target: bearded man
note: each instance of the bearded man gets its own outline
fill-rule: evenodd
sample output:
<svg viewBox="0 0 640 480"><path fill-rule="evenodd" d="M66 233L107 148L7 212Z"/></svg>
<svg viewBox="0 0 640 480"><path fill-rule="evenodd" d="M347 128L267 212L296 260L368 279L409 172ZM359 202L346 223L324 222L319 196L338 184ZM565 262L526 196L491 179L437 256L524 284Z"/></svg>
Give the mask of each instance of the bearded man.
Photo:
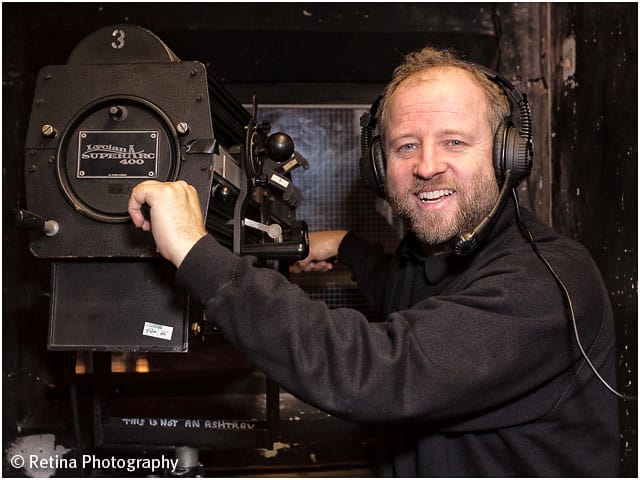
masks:
<svg viewBox="0 0 640 480"><path fill-rule="evenodd" d="M407 56L384 93L377 115L385 176L384 192L395 213L406 220L411 229L393 256L387 256L349 231L311 233L309 257L293 266L294 271L330 269L327 259L334 256L350 267L363 292L384 318L375 324L354 309L330 309L325 303L312 300L277 271L257 268L252 257L237 257L206 232L194 189L183 183L143 182L133 190L128 209L135 226L152 231L159 252L177 266L177 281L206 306L206 312L235 346L246 354L262 371L300 399L339 417L378 426L385 431L384 455L380 455L380 475L409 477L616 476L618 462L617 401L585 363L572 331L572 317L591 361L605 378L613 379L615 343L611 306L599 272L585 248L554 232L508 198L502 199L501 192L509 192L495 168L496 139L510 113L509 98L484 69L456 58L450 52L427 48ZM450 242L490 218L481 241L470 255L457 255ZM531 238L569 294L565 296L553 274L532 248ZM151 220L145 220L140 209L145 202L151 206Z"/></svg>

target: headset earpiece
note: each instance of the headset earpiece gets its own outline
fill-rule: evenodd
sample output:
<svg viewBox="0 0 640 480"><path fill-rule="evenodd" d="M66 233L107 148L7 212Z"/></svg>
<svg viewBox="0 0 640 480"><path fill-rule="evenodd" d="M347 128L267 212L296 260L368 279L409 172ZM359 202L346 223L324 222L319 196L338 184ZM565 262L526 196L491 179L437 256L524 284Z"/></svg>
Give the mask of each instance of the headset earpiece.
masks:
<svg viewBox="0 0 640 480"><path fill-rule="evenodd" d="M494 137L494 146L493 150L494 168L498 184L502 185L505 179L505 172L511 170L511 177L508 188L516 187L522 179L526 178L530 174L532 166L532 159L530 143L510 122L501 124L498 128Z"/></svg>
<svg viewBox="0 0 640 480"><path fill-rule="evenodd" d="M382 142L380 136L375 136L360 159L360 170L362 181L365 187L371 190L384 199L386 196L386 170L385 168L386 160L382 146Z"/></svg>

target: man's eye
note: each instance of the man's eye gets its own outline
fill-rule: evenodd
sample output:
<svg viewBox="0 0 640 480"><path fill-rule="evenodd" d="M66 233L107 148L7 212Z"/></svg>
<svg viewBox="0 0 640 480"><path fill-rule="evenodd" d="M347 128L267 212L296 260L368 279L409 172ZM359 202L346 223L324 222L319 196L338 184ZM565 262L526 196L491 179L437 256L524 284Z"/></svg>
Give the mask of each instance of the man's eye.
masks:
<svg viewBox="0 0 640 480"><path fill-rule="evenodd" d="M405 145L401 145L398 149L399 152L409 152L414 150L418 147L417 146L416 144L403 144Z"/></svg>
<svg viewBox="0 0 640 480"><path fill-rule="evenodd" d="M447 146L453 147L454 148L458 148L463 146L464 144L465 143L460 140L456 139L452 139L445 142Z"/></svg>

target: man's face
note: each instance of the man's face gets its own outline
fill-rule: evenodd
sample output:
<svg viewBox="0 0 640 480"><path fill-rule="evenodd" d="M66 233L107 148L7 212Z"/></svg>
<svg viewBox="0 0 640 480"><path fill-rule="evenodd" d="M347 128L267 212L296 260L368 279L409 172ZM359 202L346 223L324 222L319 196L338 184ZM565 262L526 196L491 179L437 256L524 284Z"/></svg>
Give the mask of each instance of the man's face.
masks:
<svg viewBox="0 0 640 480"><path fill-rule="evenodd" d="M387 184L388 200L395 213L408 221L417 237L423 242L435 246L444 244L455 235L473 229L492 208L497 198L498 190L492 161L493 133L489 121L487 99L482 89L468 72L453 66L422 71L405 80L390 97L388 122L384 138L384 146L387 162Z"/></svg>

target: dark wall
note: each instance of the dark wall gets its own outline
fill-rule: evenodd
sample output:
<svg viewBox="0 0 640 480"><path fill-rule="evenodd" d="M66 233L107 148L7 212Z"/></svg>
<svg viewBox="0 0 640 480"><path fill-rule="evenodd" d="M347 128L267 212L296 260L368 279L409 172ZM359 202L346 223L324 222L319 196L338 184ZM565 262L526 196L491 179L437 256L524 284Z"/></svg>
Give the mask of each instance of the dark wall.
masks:
<svg viewBox="0 0 640 480"><path fill-rule="evenodd" d="M261 103L369 103L375 98L403 54L426 44L454 48L469 58L501 70L532 97L536 140L535 170L526 188L530 204L537 214L560 230L587 245L603 273L613 303L618 335L618 385L630 392L637 389L637 8L635 4L386 3L180 4L163 3L15 4L3 3L3 210L25 206L24 189L24 144L37 72L44 66L64 64L73 48L87 35L100 27L120 23L136 24L154 31L182 60L200 60L245 104L255 91ZM29 256L27 233L4 226L3 233L3 345L4 439L12 438L19 424L54 385L64 379L65 354L45 351L50 266ZM637 475L637 405L622 403L622 474Z"/></svg>
<svg viewBox="0 0 640 480"><path fill-rule="evenodd" d="M553 173L553 223L556 229L579 240L589 249L600 268L608 288L616 319L618 346L618 386L629 393L637 389L637 273L638 257L637 122L637 4L554 5L552 17L555 71L550 80L553 92L552 137ZM621 402L622 428L622 474L637 476L637 405L632 402Z"/></svg>

